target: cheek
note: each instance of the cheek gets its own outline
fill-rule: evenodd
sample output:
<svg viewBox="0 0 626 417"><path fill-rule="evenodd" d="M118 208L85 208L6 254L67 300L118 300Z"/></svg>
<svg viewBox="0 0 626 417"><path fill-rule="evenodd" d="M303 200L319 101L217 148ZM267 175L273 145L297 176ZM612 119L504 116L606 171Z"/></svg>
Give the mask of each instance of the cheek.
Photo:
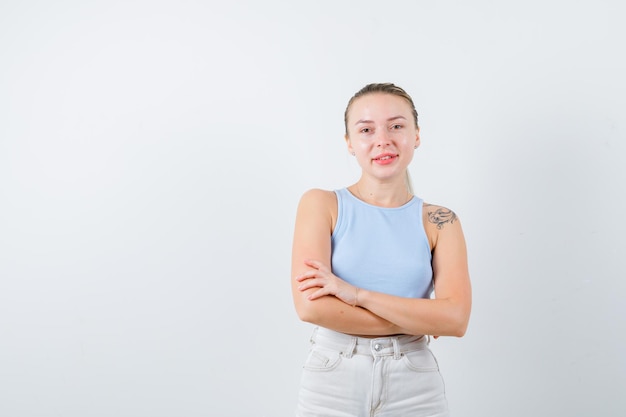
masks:
<svg viewBox="0 0 626 417"><path fill-rule="evenodd" d="M356 149L364 150L368 150L371 146L372 145L372 141L368 141L362 140L363 141L358 141L352 145Z"/></svg>
<svg viewBox="0 0 626 417"><path fill-rule="evenodd" d="M406 136L402 138L401 143L405 146L413 148L414 147L416 143L416 139L415 136Z"/></svg>

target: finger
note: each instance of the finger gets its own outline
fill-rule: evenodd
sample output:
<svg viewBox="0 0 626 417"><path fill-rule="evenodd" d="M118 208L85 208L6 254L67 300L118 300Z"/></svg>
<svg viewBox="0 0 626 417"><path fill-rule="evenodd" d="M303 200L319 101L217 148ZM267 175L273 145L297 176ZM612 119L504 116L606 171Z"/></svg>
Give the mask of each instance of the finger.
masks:
<svg viewBox="0 0 626 417"><path fill-rule="evenodd" d="M317 287L321 288L324 286L319 281L315 280L307 280L307 281L298 286L298 290L303 291L304 291L311 288Z"/></svg>
<svg viewBox="0 0 626 417"><path fill-rule="evenodd" d="M314 278L317 276L318 272L317 270L309 270L294 278L298 281L302 281L307 279Z"/></svg>
<svg viewBox="0 0 626 417"><path fill-rule="evenodd" d="M312 267L316 269L319 269L324 266L323 265L320 261L309 259L308 259L304 261L305 265Z"/></svg>
<svg viewBox="0 0 626 417"><path fill-rule="evenodd" d="M314 300L328 294L328 293L325 288L324 289L323 287L316 291L315 291L308 296L307 298L310 300Z"/></svg>

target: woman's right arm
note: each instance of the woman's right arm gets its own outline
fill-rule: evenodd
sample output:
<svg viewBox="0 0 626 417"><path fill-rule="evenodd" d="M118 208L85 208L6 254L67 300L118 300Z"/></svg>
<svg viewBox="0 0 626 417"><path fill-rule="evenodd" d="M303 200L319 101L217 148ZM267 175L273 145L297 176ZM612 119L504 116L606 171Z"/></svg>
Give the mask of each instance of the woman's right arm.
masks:
<svg viewBox="0 0 626 417"><path fill-rule="evenodd" d="M318 288L311 288L305 291L300 291L297 287L301 284L294 278L312 269L305 264L305 260L318 259L327 265L331 265L331 236L337 213L337 200L334 192L314 189L306 192L302 197L299 204L296 219L292 252L291 282L293 299L297 313L301 320L330 329L345 333L361 335L385 335L397 333L401 331L397 326L363 308L350 306L336 297L329 295L312 300L307 297Z"/></svg>

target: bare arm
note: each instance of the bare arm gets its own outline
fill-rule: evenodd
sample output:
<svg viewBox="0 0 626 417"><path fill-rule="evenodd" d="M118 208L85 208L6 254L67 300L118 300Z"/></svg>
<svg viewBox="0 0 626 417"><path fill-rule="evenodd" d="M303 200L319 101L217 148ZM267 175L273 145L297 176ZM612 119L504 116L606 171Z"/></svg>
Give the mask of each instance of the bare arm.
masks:
<svg viewBox="0 0 626 417"><path fill-rule="evenodd" d="M325 262L321 261L309 262L314 268L296 278L302 283L299 290L314 291L309 296L315 300L331 294L347 304L356 304L397 326L400 333L462 336L466 332L471 306L471 290L467 262L465 242L460 224L454 213L447 211L453 215L443 222L435 218L426 223L427 231L433 247L433 274L435 285L435 299L413 299L364 290L360 290L356 298L356 288L332 274Z"/></svg>
<svg viewBox="0 0 626 417"><path fill-rule="evenodd" d="M468 269L465 241L460 223L455 215L454 220L443 223L432 221L430 227L438 226L432 262L435 291L435 299L415 299L398 297L380 293L375 293L363 290L359 292L358 305L365 308L403 328L405 333L412 334L425 334L447 336L463 336L467 328L471 307L471 288Z"/></svg>
<svg viewBox="0 0 626 417"><path fill-rule="evenodd" d="M292 252L292 292L295 308L301 320L325 327L340 332L363 335L384 335L396 333L400 333L401 329L388 321L363 308L351 306L330 293L313 299L308 298L317 288L300 289L301 283L296 279L304 274L317 270L305 261L315 259L329 266L331 262L331 235L337 211L337 203L335 193L319 190L311 190L304 194L300 202L297 213ZM356 291L353 286L350 291Z"/></svg>

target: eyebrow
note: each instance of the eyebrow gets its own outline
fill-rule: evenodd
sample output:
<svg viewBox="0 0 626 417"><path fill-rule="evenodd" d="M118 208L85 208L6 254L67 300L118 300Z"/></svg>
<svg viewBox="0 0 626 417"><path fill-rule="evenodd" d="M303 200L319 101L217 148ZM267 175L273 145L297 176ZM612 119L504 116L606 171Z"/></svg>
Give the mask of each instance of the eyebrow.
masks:
<svg viewBox="0 0 626 417"><path fill-rule="evenodd" d="M354 125L369 123L375 123L371 120L369 120L361 119L354 123ZM387 122L396 120L401 119L407 120L406 119L404 116L399 115L397 116L392 117L388 119L387 118Z"/></svg>

